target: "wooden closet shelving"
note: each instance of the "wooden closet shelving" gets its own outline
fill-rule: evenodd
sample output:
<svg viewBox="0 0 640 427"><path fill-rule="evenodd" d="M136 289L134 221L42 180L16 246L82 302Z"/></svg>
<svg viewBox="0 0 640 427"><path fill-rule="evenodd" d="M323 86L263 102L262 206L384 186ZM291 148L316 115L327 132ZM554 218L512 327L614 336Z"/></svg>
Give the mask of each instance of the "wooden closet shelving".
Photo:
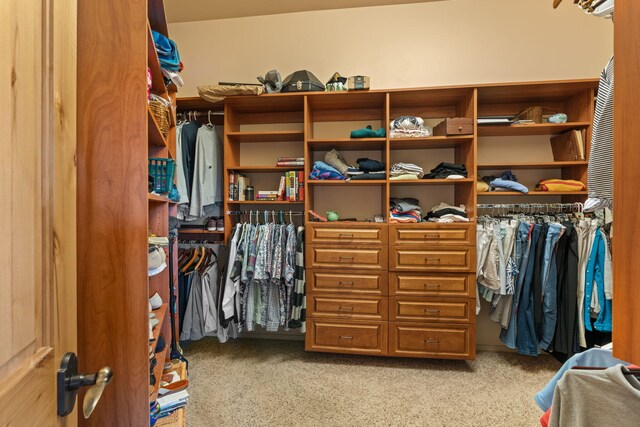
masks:
<svg viewBox="0 0 640 427"><path fill-rule="evenodd" d="M529 191L528 193L524 193L515 191L496 191L492 192L478 192L478 196L503 197L520 197L543 196L551 197L558 196L584 196L589 193L586 191L561 192L557 191L552 192L546 191Z"/></svg>
<svg viewBox="0 0 640 427"><path fill-rule="evenodd" d="M176 202L171 201L169 198L156 194L148 193L148 201L151 203L164 203L175 204Z"/></svg>
<svg viewBox="0 0 640 427"><path fill-rule="evenodd" d="M475 359L475 226L478 196L497 196L501 202L546 196L559 201L584 201L587 192L505 192L477 193L475 181L481 178L479 170L520 170L538 172L536 179L553 178L574 179L586 183L587 162L552 162L548 137L573 129L587 129L585 153L589 153L596 79L332 93L271 94L254 97L229 97L224 101L225 127L224 153L225 211L253 205L280 207L292 202L228 201L228 171L252 174L252 185L257 187L278 172L295 169L274 167L278 155L304 157L305 195L304 210L312 209L321 214L329 210L339 210L341 217L358 218L352 222L319 223L306 216L307 329L306 349L310 351L408 357ZM478 117L488 115L517 115L523 108L538 105L569 115L570 123L503 126L474 126L474 134L417 138L348 138L346 128L354 129L368 125L388 128L390 120L402 115L418 115L433 126L446 117L468 117L476 123ZM315 160L323 160L325 152L336 148L352 163L359 157L368 157L386 162L387 179L373 181L315 181L307 179ZM418 197L425 213L430 207L440 202L465 205L470 222L446 224L425 222L414 224L389 224L390 197ZM466 164L469 178L454 180L393 181L388 178L391 166L398 162L413 162L428 171L442 161ZM521 142L541 151L528 161L505 159L520 137L542 138L539 143ZM206 111L220 106L194 97L177 102L182 109ZM256 160L245 142L271 144L267 150L273 157ZM225 215L225 240L238 217ZM485 155L487 143L494 146L505 145L496 155ZM384 223L371 222L375 214L382 214ZM286 146L292 153L279 153ZM338 198L349 202L340 204Z"/></svg>
<svg viewBox="0 0 640 427"><path fill-rule="evenodd" d="M160 308L152 311L156 316L159 321L159 325L163 324L168 312L168 303L163 303ZM151 345L152 345L154 351L156 350L158 339L160 335L161 330L160 326L153 329L153 333L154 341Z"/></svg>
<svg viewBox="0 0 640 427"><path fill-rule="evenodd" d="M237 166L230 169L236 172L255 173L276 173L280 172L293 171L304 170L303 166L249 166Z"/></svg>

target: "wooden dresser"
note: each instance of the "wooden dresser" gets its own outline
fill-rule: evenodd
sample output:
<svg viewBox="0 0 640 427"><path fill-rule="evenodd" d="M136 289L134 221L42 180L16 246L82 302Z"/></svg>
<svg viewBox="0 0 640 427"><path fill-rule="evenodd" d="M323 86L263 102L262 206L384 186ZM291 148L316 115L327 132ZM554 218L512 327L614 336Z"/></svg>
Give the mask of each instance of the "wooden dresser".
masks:
<svg viewBox="0 0 640 427"><path fill-rule="evenodd" d="M306 252L307 272L307 321L306 350L314 351L408 357L475 359L475 235L472 224L457 225L419 224L421 225L326 223L308 223Z"/></svg>

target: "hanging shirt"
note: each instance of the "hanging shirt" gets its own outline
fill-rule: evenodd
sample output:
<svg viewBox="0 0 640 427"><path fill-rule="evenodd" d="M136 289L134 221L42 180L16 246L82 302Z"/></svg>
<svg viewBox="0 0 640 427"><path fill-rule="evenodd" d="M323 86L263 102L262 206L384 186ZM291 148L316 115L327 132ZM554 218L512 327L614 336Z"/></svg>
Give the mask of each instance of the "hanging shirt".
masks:
<svg viewBox="0 0 640 427"><path fill-rule="evenodd" d="M189 212L190 217L199 218L205 216L205 207L210 205L222 203L222 181L221 177L222 165L221 144L215 128L205 125L198 130L196 144L195 161Z"/></svg>
<svg viewBox="0 0 640 427"><path fill-rule="evenodd" d="M179 124L176 128L176 184L180 197L179 204L189 204L189 194L187 185L186 180L183 157L182 144L182 130L183 124Z"/></svg>
<svg viewBox="0 0 640 427"><path fill-rule="evenodd" d="M596 208L605 206L606 202L591 199L603 199L610 202L613 197L613 119L614 97L614 61L612 57L603 71L600 79L595 110L591 147L588 168L588 181L589 199L585 204L585 210L592 206Z"/></svg>

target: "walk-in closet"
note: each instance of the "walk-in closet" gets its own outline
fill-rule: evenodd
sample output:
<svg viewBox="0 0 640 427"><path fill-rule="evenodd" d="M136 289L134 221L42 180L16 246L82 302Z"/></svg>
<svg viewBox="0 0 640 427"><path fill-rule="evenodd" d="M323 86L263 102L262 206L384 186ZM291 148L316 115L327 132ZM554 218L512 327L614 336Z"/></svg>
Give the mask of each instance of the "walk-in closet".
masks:
<svg viewBox="0 0 640 427"><path fill-rule="evenodd" d="M315 2L117 0L108 2L8 0L0 6L4 86L2 144L8 158L0 184L8 235L0 245L5 267L0 274L0 380L0 419L3 425L200 427L211 426L636 426L640 416L639 267L637 246L639 162L640 4L631 0L354 0Z"/></svg>

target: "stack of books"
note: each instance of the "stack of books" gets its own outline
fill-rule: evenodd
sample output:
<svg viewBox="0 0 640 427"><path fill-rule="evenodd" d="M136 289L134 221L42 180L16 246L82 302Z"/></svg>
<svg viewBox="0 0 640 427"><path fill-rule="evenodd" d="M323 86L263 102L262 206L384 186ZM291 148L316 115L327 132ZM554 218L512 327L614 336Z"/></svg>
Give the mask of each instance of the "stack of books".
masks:
<svg viewBox="0 0 640 427"><path fill-rule="evenodd" d="M246 201L245 189L252 184L250 178L242 174L239 174L235 172L229 172L229 201Z"/></svg>
<svg viewBox="0 0 640 427"><path fill-rule="evenodd" d="M188 402L189 395L186 389L178 392L172 393L158 398L157 401L160 411L158 415L158 419L164 417L168 415L174 411L185 406Z"/></svg>
<svg viewBox="0 0 640 427"><path fill-rule="evenodd" d="M280 167L291 166L304 166L304 157L279 157L276 166Z"/></svg>
<svg viewBox="0 0 640 427"><path fill-rule="evenodd" d="M554 161L581 161L585 160L585 146L584 141L586 138L586 130L572 130L557 136L550 138Z"/></svg>
<svg viewBox="0 0 640 427"><path fill-rule="evenodd" d="M294 202L297 201L304 201L304 171L288 171L281 178L279 188L277 194L277 200Z"/></svg>

